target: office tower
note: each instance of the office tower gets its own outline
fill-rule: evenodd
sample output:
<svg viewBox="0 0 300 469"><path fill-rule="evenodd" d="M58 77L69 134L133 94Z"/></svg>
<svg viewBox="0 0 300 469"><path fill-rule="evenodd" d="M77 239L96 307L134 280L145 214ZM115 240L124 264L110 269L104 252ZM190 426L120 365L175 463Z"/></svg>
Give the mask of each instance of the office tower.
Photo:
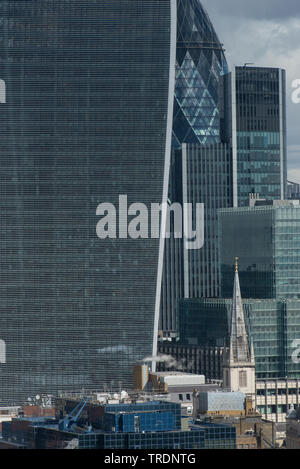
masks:
<svg viewBox="0 0 300 469"><path fill-rule="evenodd" d="M182 145L182 189L183 203L191 203L195 212L197 203L203 203L203 247L196 249L187 248L187 242L183 243L184 290L184 298L216 297L220 295L218 242L217 208L232 207L231 151L226 144L204 145ZM193 216L195 225L196 217L194 212Z"/></svg>
<svg viewBox="0 0 300 469"><path fill-rule="evenodd" d="M183 272L182 239L174 237L174 217L170 208L170 238L165 240L163 271L159 324L159 330L165 334L171 335L176 335L176 316L175 309L177 299L184 297L184 277ZM171 152L171 160L169 178L169 197L168 201L169 209L173 203L182 203L181 190L180 160L181 150Z"/></svg>
<svg viewBox="0 0 300 469"><path fill-rule="evenodd" d="M287 377L291 379L300 379L300 364L297 355L299 351L298 341L300 329L300 300L270 299L243 299L243 307L247 334L253 344L255 360L255 373L256 379L281 379ZM232 308L232 299L200 299L184 299L179 301L178 315L179 333L179 340L175 347L187 354L189 349L206 348L216 348L215 354L207 354L206 360L211 362L215 360L217 366L220 360L217 348L222 352L223 347L229 345L230 341L231 314ZM184 361L183 352L176 356ZM215 372L214 368L210 362L210 367L211 372ZM208 379L215 377L206 375ZM172 348L169 353L173 356ZM167 342L164 351L168 347ZM198 371L203 373L203 369Z"/></svg>
<svg viewBox="0 0 300 469"><path fill-rule="evenodd" d="M117 223L119 215L119 195L127 195L128 206L139 201L147 206L167 200L169 162L172 132L176 38L176 2L172 0L27 0L5 0L0 2L0 53L2 88L6 85L6 100L1 105L0 121L1 141L0 155L1 225L1 271L0 339L4 349L0 362L0 402L19 402L33 395L54 394L59 390L121 388L131 385L133 364L155 351L161 282L163 243L158 239L133 239L128 236L126 221L121 220L115 237L100 239L95 230L105 210L95 212L101 203L110 203L115 207Z"/></svg>
<svg viewBox="0 0 300 469"><path fill-rule="evenodd" d="M174 362L170 361L173 366L170 366L170 362L159 362L159 371L164 372L176 369L176 364L180 363L180 369L186 372L196 374L203 374L209 381L220 383L223 378L223 358L226 348L222 346L202 346L186 344L179 342L165 340L159 342L158 347L159 352L163 355L169 355ZM211 386L217 386L215 384Z"/></svg>
<svg viewBox="0 0 300 469"><path fill-rule="evenodd" d="M182 165L175 164L175 192L169 196L172 201L185 192L187 196L184 201L195 203L204 203L204 217L205 235L202 250L188 252L182 244L180 261L172 262L182 270L171 270L163 287L163 299L167 291L169 295L162 306L161 329L166 328L166 319L175 316L177 298L224 297L225 293L220 290L218 234L217 223L217 209L235 206L248 206L250 197L259 197L263 199L283 199L286 189L286 150L285 71L277 69L246 67L235 67L233 72L220 77L219 107L220 111L220 135L221 143L213 145L195 144L192 152L192 145L182 146L182 155L186 155L187 168L185 173ZM233 269L225 280L231 291ZM221 198L219 188L221 180L227 186ZM168 279L180 278L175 289ZM222 153L223 164L218 166L214 163L218 161ZM237 253L231 250L228 254L233 259ZM175 158L183 158L176 151ZM167 242L166 253L170 249ZM262 284L258 284L256 288L262 288ZM201 168L199 177L197 167ZM210 161L205 167L204 161ZM178 253L178 247L172 251ZM181 191L177 188L182 184ZM230 294L228 289L225 296Z"/></svg>
<svg viewBox="0 0 300 469"><path fill-rule="evenodd" d="M201 226L204 244L202 248L192 249L188 248L186 242L182 239L176 239L171 232L171 238L167 240L165 252L165 261L162 291L162 303L160 324L162 330L176 331L176 303L178 298L218 297L220 293L217 231L217 208L232 207L231 169L230 150L225 144L200 145L194 144L182 144L182 150L173 151L170 179L174 196L172 200L180 203L183 208L187 204L192 204L193 210L193 220L196 220L196 209L198 202L204 204ZM193 229L197 228L195 221Z"/></svg>
<svg viewBox="0 0 300 469"><path fill-rule="evenodd" d="M200 230L203 237L203 247L190 248L185 240L172 238L166 243L165 258L165 274L163 278L161 325L162 330L176 331L176 302L180 298L219 297L220 293L219 268L217 209L232 206L231 152L227 145L219 143L207 145L191 144L182 144L182 150L178 150L173 153L173 161L171 173L172 181L172 188L175 196L172 200L180 203L182 208L191 203L194 231L196 227L196 216L197 204L203 204L201 215L200 229L196 237L200 241Z"/></svg>
<svg viewBox="0 0 300 469"><path fill-rule="evenodd" d="M219 142L219 86L220 76L228 72L227 64L223 48L206 11L201 4L200 0L177 0L177 37L176 60L176 75L174 109L173 136L173 148L180 148L182 143L199 143L204 144L215 143Z"/></svg>
<svg viewBox="0 0 300 469"><path fill-rule="evenodd" d="M199 0L178 0L177 29L176 72L172 145L173 149L170 172L169 191L169 203L183 203L183 185L190 187L192 183L194 188L208 178L213 179L212 186L222 175L213 176L218 164L222 172L227 163L227 149L217 145L220 141L219 90L221 77L228 69L223 47L206 12L203 8ZM161 310L159 328L170 333L176 334L176 322L175 309L177 299L185 296L191 287L191 294L214 295L218 287L208 281L195 279L189 288L184 272L187 267L187 255L184 263L184 248L182 240L174 238L171 218L171 238L166 240L162 292ZM198 190L209 205L208 211L212 214L212 204L218 207L231 206L231 203L220 204L214 201L209 192L215 193L217 188L201 186ZM209 279L215 276L215 252L211 253L207 244L205 254L196 253L206 262L201 265L201 269L206 273L210 269L206 261L212 256L212 273L209 273ZM186 148L188 170L184 182L182 171L182 155L184 143L188 144ZM194 183L191 169L193 165L199 165L203 173L197 175L197 183ZM196 264L190 260L189 270L196 268ZM194 157L189 156L193 151ZM214 145L211 149L208 145ZM211 231L210 227L206 230Z"/></svg>
<svg viewBox="0 0 300 469"><path fill-rule="evenodd" d="M235 67L232 72L224 76L222 81L223 97L221 101L221 138L232 145L233 157L233 196L234 206L247 206L250 193L260 194L261 198L274 199L285 199L287 173L286 128L286 116L285 71L280 69L259 67L250 67L246 65L242 67Z"/></svg>
<svg viewBox="0 0 300 469"><path fill-rule="evenodd" d="M227 298L230 294L234 274L232 261L234 255L239 256L240 260L239 272L241 284L242 298L273 298L300 299L300 278L299 273L300 251L300 208L299 201L256 201L254 207L244 207L219 210L219 226L221 293L223 298Z"/></svg>

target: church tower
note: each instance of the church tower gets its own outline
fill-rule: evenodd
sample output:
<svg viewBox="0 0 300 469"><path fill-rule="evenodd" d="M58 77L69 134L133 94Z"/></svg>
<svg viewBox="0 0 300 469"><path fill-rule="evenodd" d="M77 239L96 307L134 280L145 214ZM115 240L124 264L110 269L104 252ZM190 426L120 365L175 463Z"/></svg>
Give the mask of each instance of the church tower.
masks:
<svg viewBox="0 0 300 469"><path fill-rule="evenodd" d="M253 344L250 347L246 331L244 313L241 295L238 270L238 258L236 258L235 269L234 289L233 290L232 309L230 333L230 342L229 351L224 355L223 370L223 387L232 391L239 391L252 396L252 401L254 404L255 396L255 364Z"/></svg>

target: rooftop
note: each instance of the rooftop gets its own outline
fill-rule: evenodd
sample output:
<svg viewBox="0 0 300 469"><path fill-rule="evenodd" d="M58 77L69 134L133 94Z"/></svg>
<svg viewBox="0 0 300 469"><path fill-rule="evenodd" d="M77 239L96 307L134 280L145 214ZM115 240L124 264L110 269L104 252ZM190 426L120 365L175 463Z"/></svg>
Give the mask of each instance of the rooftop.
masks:
<svg viewBox="0 0 300 469"><path fill-rule="evenodd" d="M163 377L168 376L178 376L195 377L204 377L204 375L200 375L191 373L175 371L166 371L164 372L151 372L151 375L159 376Z"/></svg>

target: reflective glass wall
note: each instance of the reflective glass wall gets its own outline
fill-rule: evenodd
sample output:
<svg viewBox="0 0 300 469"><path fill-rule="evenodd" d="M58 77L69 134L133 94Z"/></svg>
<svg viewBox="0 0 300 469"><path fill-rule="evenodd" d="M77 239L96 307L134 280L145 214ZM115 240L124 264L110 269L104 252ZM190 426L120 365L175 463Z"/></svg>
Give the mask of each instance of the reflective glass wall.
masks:
<svg viewBox="0 0 300 469"><path fill-rule="evenodd" d="M222 297L227 297L231 295L231 291L234 273L234 258L238 255L241 289L243 298L277 298L300 299L300 277L299 273L300 257L300 206L285 205L280 207L266 206L249 208L229 209L219 210L220 269L221 277L221 289Z"/></svg>
<svg viewBox="0 0 300 469"><path fill-rule="evenodd" d="M2 0L0 4L0 78L6 83L6 104L1 104L0 121L0 201L1 221L0 258L0 339L5 343L6 359L0 366L0 401L6 403L26 399L33 394L54 393L58 390L95 389L121 389L132 383L132 365L152 352L159 244L159 239L99 239L96 234L96 226L101 217L96 215L97 205L108 202L114 205L118 224L120 194L128 195L128 205L134 202L161 203L165 164L168 105L171 21L169 0Z"/></svg>
<svg viewBox="0 0 300 469"><path fill-rule="evenodd" d="M300 378L299 347L294 339L299 339L300 327L300 300L252 299L243 299L243 304L247 333L253 343L255 359L255 373L257 379L290 378ZM180 300L178 310L178 315L180 338L178 346L182 345L221 346L229 342L229 336L232 306L232 299L195 299L191 300Z"/></svg>
<svg viewBox="0 0 300 469"><path fill-rule="evenodd" d="M223 47L206 12L202 6L199 0L177 0L178 9L177 14L177 45L176 78L174 108L173 139L173 148L180 148L181 143L202 143L206 144L219 142L219 86L220 76L228 71L227 64L224 53Z"/></svg>
<svg viewBox="0 0 300 469"><path fill-rule="evenodd" d="M261 198L274 199L285 199L287 173L286 152L286 99L285 90L286 86L285 71L280 69L259 67L245 67L235 67L234 71L223 79L224 95L222 99L221 119L222 125L222 139L232 142L233 150L233 163L235 194L234 200L235 206L248 206L250 193L259 194Z"/></svg>
<svg viewBox="0 0 300 469"><path fill-rule="evenodd" d="M191 285L185 288L190 291L190 295L216 296L219 286L216 280L216 247L213 240L213 230L212 225L216 216L215 207L228 206L228 196L224 194L224 180L229 184L226 164L229 149L220 146L220 120L219 107L221 98L219 89L221 77L228 69L223 47L207 14L199 0L177 0L177 35L176 72L172 145L174 152L172 158L169 186L169 201L182 203L182 187L183 181L181 144L190 144L187 151L188 177L184 183L193 195L190 199L194 202L208 204L206 221L209 233L206 237L206 251L201 254L201 265L194 260L191 267L191 280L186 280L184 276L183 243L171 234L171 239L166 239L160 321L160 329L176 334L175 306L177 299L185 296L184 285L186 281ZM195 165L198 169L195 175L191 174ZM204 182L210 181L206 187ZM194 259L200 255L198 251Z"/></svg>
<svg viewBox="0 0 300 469"><path fill-rule="evenodd" d="M239 272L241 292L243 298L276 298L276 280L274 268L274 256L273 245L274 241L272 229L274 222L274 211L269 207L251 208L247 207L237 209L222 209L218 211L219 227L219 250L220 256L219 260L221 283L221 297L226 298L231 297L234 278L234 271L235 257L239 256Z"/></svg>

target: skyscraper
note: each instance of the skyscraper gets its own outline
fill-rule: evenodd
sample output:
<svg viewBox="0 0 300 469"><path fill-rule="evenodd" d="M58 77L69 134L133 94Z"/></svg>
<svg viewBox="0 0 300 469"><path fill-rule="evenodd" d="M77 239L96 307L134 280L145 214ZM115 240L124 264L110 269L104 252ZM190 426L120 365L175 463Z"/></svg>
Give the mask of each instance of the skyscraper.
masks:
<svg viewBox="0 0 300 469"><path fill-rule="evenodd" d="M233 72L220 75L219 79L220 87L218 102L220 122L220 136L216 143L203 144L205 140L195 144L182 142L181 156L176 150L175 159L185 161L186 171L178 163L174 164L175 177L170 192L170 199L183 198L184 190L186 194L185 201L196 203L204 203L204 246L197 252L188 252L183 243L180 250L172 240L166 244L166 253L173 253L172 262L169 266L170 272L165 269L162 299L168 295L162 306L162 328L169 327L172 322L167 323L166 318L176 317L176 303L178 298L216 297L225 295L220 290L221 282L218 270L219 256L217 218L217 210L221 208L248 206L250 197L259 196L264 199L284 199L286 188L286 106L285 70L261 67L234 67ZM237 254L231 250L229 255L232 259ZM231 286L232 275L227 278ZM179 261L173 258L177 254ZM203 105L199 102L199 109Z"/></svg>
<svg viewBox="0 0 300 469"><path fill-rule="evenodd" d="M260 67L250 67L246 66L235 67L232 72L224 76L221 82L224 94L221 100L221 138L232 145L233 159L233 198L234 206L247 206L250 193L259 194L262 198L273 199L285 199L287 172L286 129L286 108L285 71L281 69Z"/></svg>
<svg viewBox="0 0 300 469"><path fill-rule="evenodd" d="M55 393L59 390L117 388L130 385L133 365L139 360L155 352L159 309L163 250L163 241L159 239L127 239L127 221L122 219L115 238L98 239L95 227L107 210L96 210L102 202L114 205L118 222L119 195L127 195L128 206L139 201L147 206L167 200L174 95L176 42L176 2L172 0L28 0L2 0L0 4L0 48L1 78L6 87L6 102L1 104L0 123L1 140L0 157L1 250L0 267L1 284L0 325L1 352L0 377L0 402L18 402L34 394Z"/></svg>
<svg viewBox="0 0 300 469"><path fill-rule="evenodd" d="M243 307L247 334L253 344L255 360L255 373L256 379L280 379L288 377L292 379L300 379L299 347L300 315L300 300L282 299L257 299L243 298ZM178 316L180 341L170 345L164 345L164 353L168 353L183 361L188 355L191 361L197 359L196 355L201 348L206 354L206 360L210 364L203 365L209 374L207 378L214 378L213 374L219 374L219 363L222 350L225 345L230 343L231 320L232 314L232 299L184 299L179 301ZM199 374L203 373L203 369L199 369ZM189 368L189 361L185 366Z"/></svg>
<svg viewBox="0 0 300 469"><path fill-rule="evenodd" d="M183 186L188 188L189 198L185 202L195 203L205 202L210 213L215 202L213 196L218 190L214 183L219 183L223 176L228 155L226 147L220 149L220 117L219 113L220 101L219 91L221 76L228 72L224 49L206 12L199 0L177 0L177 29L176 72L172 147L173 151L171 163L169 190L169 202L174 203L183 203ZM185 251L182 239L174 239L171 229L171 238L166 240L165 251L160 322L159 327L166 331L176 331L175 307L177 299L187 295L187 289L192 295L214 295L216 290L213 280L208 284L209 279L215 279L214 248L211 253L206 243L203 251L195 253L193 257L201 256L203 263L197 267L205 273L209 272L207 280L193 279L191 275L188 280L183 269L187 270L187 259L189 265L188 270L194 270L196 264ZM184 150L187 154L187 171L184 178L182 173L183 144L187 144ZM192 175L192 169L196 166L203 172ZM217 207L230 206L227 201L223 204L217 203ZM213 173L218 165L221 173ZM209 237L212 230L210 222L208 227ZM195 199L200 193L204 200ZM210 181L208 186L200 184ZM210 256L214 257L209 265ZM217 154L212 152L217 148Z"/></svg>
<svg viewBox="0 0 300 469"><path fill-rule="evenodd" d="M240 274L242 294L244 298L273 298L300 299L300 277L299 273L300 251L300 208L299 201L260 201L254 207L243 207L219 210L220 273L222 297L227 298L230 294L232 281L234 276L232 258L233 252L240 257Z"/></svg>
<svg viewBox="0 0 300 469"><path fill-rule="evenodd" d="M219 88L220 76L228 72L228 69L223 47L218 37L206 11L199 0L177 0L177 19L176 75L174 108L173 137L173 148L180 148L182 143L200 143L207 144L219 142Z"/></svg>

